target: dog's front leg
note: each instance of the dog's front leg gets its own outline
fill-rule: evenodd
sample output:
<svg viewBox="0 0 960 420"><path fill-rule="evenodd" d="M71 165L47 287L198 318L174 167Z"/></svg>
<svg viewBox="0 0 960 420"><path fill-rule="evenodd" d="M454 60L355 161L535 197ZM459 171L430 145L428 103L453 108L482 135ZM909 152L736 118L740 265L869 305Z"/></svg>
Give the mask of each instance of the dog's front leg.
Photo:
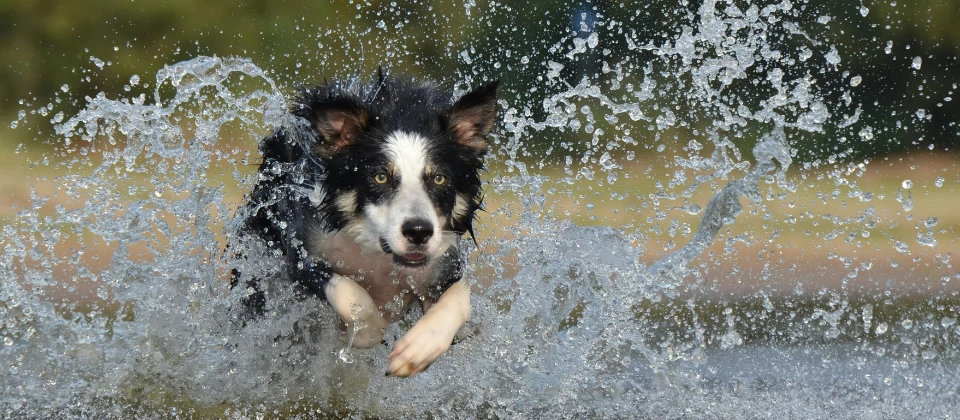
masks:
<svg viewBox="0 0 960 420"><path fill-rule="evenodd" d="M434 304L427 306L423 317L399 340L395 343L394 348L389 356L387 374L402 377L408 377L423 371L450 347L457 332L469 319L471 315L469 286L461 279L449 287Z"/></svg>
<svg viewBox="0 0 960 420"><path fill-rule="evenodd" d="M352 346L359 348L370 348L382 342L384 331L387 325L380 313L377 306L367 291L351 279L345 276L334 274L324 288L324 292L328 301L346 325L347 342L352 337Z"/></svg>

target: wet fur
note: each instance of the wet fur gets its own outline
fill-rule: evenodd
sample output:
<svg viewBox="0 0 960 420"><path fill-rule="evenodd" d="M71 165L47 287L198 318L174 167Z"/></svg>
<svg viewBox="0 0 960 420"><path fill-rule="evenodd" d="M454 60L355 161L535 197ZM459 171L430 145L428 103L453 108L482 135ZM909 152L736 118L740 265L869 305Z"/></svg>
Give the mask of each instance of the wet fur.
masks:
<svg viewBox="0 0 960 420"><path fill-rule="evenodd" d="M481 86L454 100L434 83L387 76L382 71L370 83L336 81L300 90L290 109L295 121L276 130L259 144L263 158L257 180L246 207L247 218L240 236L257 237L284 256L284 275L315 296L327 299L343 321L346 339L358 347L369 347L381 341L384 328L404 315L414 301L419 301L426 313L405 336L396 342L387 373L405 377L422 371L448 347L456 330L469 318L469 288L462 280L462 261L458 246L464 233L473 234L473 219L481 204L482 193L479 175L488 146L485 138L495 124L497 82ZM256 279L246 284L253 292L245 301L253 313L263 313L266 300ZM241 276L234 272L234 285Z"/></svg>

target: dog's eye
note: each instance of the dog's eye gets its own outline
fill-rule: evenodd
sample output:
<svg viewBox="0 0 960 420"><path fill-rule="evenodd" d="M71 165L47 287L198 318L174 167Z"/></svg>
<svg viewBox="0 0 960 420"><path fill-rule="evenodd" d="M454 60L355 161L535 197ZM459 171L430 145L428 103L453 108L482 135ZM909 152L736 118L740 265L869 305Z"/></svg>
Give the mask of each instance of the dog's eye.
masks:
<svg viewBox="0 0 960 420"><path fill-rule="evenodd" d="M438 174L433 177L433 182L437 185L441 185L445 184L446 180L446 176L439 174Z"/></svg>
<svg viewBox="0 0 960 420"><path fill-rule="evenodd" d="M378 184L383 184L387 183L388 179L388 178L387 174L381 172L374 175L374 181Z"/></svg>

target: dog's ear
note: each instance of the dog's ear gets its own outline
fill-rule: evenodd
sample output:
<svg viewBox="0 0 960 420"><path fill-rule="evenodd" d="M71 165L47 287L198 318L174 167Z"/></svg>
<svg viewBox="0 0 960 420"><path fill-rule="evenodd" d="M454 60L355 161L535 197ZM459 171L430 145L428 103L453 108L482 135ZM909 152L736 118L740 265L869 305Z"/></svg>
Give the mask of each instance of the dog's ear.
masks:
<svg viewBox="0 0 960 420"><path fill-rule="evenodd" d="M444 119L456 142L467 147L472 150L478 155L482 155L487 152L489 145L485 138L495 126L497 107L497 92L500 81L495 81L483 85L467 93L457 100L454 104L444 115Z"/></svg>
<svg viewBox="0 0 960 420"><path fill-rule="evenodd" d="M366 128L369 118L368 111L358 104L348 101L335 101L333 102L314 106L313 113L313 124L320 137L316 151L321 157L329 157L334 155L344 147L354 143L362 131Z"/></svg>

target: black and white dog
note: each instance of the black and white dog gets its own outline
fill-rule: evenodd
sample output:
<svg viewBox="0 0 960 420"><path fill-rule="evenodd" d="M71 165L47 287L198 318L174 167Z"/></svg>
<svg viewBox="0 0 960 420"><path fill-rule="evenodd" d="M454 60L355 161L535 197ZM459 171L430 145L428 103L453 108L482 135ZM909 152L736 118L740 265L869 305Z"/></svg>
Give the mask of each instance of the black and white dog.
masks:
<svg viewBox="0 0 960 420"><path fill-rule="evenodd" d="M389 356L388 375L407 377L423 371L449 348L458 330L470 318L470 289L462 278L462 262L458 246L464 233L473 235L472 222L482 200L480 173L488 146L486 138L496 123L498 82L482 85L451 102L452 95L433 84L384 75L382 69L371 83L338 82L302 89L290 109L297 122L279 129L261 141L262 164L247 206L248 217L241 234L258 236L285 256L285 275L331 304L346 328L344 339L356 347L369 348L382 342L385 328L405 315L413 301L419 301L425 313L396 344ZM264 301L259 291L246 302L262 313ZM247 285L258 290L255 280Z"/></svg>

